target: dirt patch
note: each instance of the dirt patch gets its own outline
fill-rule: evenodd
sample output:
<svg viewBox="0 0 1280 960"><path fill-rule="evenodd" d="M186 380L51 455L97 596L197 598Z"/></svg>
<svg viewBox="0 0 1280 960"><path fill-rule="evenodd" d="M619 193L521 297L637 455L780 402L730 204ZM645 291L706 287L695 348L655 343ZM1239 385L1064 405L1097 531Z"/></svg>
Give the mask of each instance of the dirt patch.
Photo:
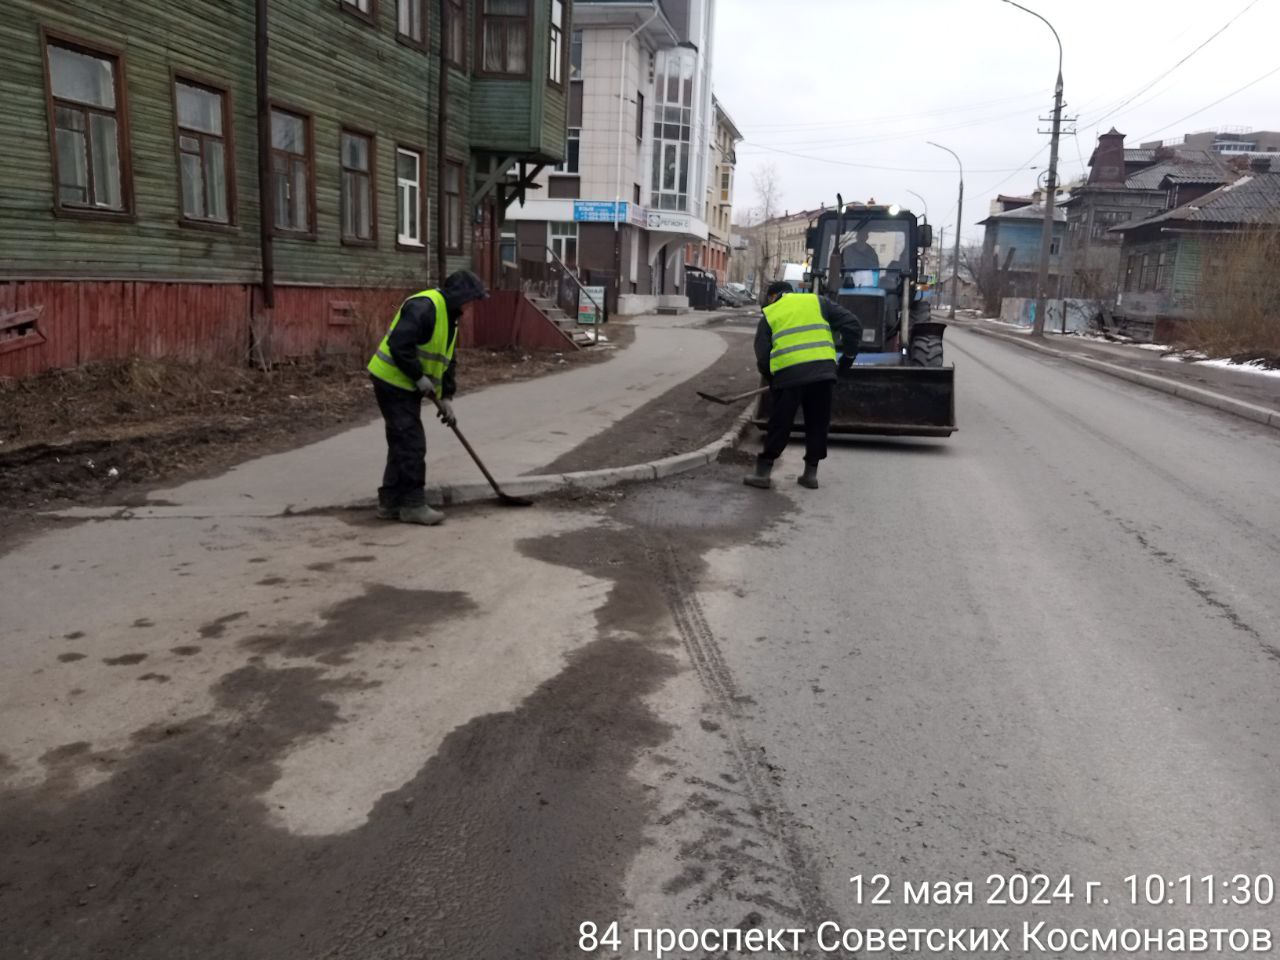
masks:
<svg viewBox="0 0 1280 960"><path fill-rule="evenodd" d="M759 385L751 337L739 334L721 334L728 346L725 354L692 382L675 387L636 410L605 431L532 473L555 473L626 466L693 451L722 437L744 409L746 403L724 406L698 398L696 391L700 390L719 396L729 396L750 390Z"/></svg>
<svg viewBox="0 0 1280 960"><path fill-rule="evenodd" d="M324 358L281 365L268 372L245 368L140 360L101 363L21 380L0 380L0 405L5 411L0 433L0 524L29 512L67 505L136 502L151 488L211 474L257 456L304 445L378 417L369 378L357 358ZM460 349L458 390L462 394L491 384L528 379L604 360L634 339L634 330L615 325L608 330L611 348L532 353L516 349Z"/></svg>

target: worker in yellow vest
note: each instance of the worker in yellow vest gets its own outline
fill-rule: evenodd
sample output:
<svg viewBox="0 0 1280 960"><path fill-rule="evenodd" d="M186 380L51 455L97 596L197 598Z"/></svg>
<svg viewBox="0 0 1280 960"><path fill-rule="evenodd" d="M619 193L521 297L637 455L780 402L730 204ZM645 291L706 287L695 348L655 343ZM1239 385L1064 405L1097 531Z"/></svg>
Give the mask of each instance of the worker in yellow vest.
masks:
<svg viewBox="0 0 1280 960"><path fill-rule="evenodd" d="M482 279L465 269L449 275L440 289L421 290L404 301L368 365L379 407L384 419L388 453L382 484L378 492L378 518L427 525L439 524L445 516L425 504L426 439L421 417L422 399L439 399L438 417L449 427L457 423L451 400L456 390L455 353L459 324L471 316L475 302L489 296Z"/></svg>
<svg viewBox="0 0 1280 960"><path fill-rule="evenodd" d="M841 363L852 363L861 340L861 328L853 314L830 299L814 294L793 293L789 282L778 281L767 287L765 309L754 339L757 366L770 385L772 407L763 449L756 461L755 472L743 478L744 484L763 489L772 488L771 470L787 444L798 411L803 409L806 447L804 469L797 481L806 488L817 489L817 464L826 457L834 385L837 379L836 333L842 349Z"/></svg>

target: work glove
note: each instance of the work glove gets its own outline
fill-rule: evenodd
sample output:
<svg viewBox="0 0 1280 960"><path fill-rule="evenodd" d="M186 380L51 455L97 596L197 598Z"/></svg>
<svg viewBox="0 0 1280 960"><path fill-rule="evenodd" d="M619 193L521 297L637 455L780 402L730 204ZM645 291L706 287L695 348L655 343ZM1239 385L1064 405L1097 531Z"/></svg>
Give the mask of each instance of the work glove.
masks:
<svg viewBox="0 0 1280 960"><path fill-rule="evenodd" d="M434 385L430 379L424 375L417 380L415 385L423 395L428 400L434 397L435 393Z"/></svg>
<svg viewBox="0 0 1280 960"><path fill-rule="evenodd" d="M439 399L437 409L437 415L444 425L451 428L456 425L457 419L450 400L446 399Z"/></svg>

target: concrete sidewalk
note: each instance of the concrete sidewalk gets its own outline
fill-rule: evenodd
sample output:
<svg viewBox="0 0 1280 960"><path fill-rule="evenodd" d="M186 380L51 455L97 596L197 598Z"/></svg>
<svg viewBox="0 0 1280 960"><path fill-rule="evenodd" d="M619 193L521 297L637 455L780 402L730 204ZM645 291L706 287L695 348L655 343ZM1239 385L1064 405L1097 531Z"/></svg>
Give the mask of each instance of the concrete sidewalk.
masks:
<svg viewBox="0 0 1280 960"><path fill-rule="evenodd" d="M1194 402L1232 413L1264 425L1280 427L1280 378L1252 372L1165 358L1160 351L1139 345L1101 341L1073 335L1063 335L1047 331L1044 341L1032 340L1029 329L993 320L959 318L954 322L961 328L1079 363L1093 369Z"/></svg>
<svg viewBox="0 0 1280 960"><path fill-rule="evenodd" d="M709 316L635 317L635 342L604 362L526 381L489 387L459 397L455 406L461 430L501 483L536 472L652 400L710 367L727 350L724 338L703 328ZM381 419L317 443L248 461L220 475L153 492L148 503L128 510L133 517L264 517L373 503L387 452ZM423 409L428 436L428 497L439 501L441 491L484 483L482 475L450 432ZM72 508L58 514L67 517L98 517L120 514L120 508Z"/></svg>

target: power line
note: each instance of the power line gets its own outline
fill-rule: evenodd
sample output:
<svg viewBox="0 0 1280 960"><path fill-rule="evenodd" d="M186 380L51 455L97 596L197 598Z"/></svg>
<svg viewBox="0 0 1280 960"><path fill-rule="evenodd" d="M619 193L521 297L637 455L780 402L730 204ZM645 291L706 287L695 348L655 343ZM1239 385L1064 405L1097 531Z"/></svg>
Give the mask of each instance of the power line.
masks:
<svg viewBox="0 0 1280 960"><path fill-rule="evenodd" d="M997 190L1014 177L1017 173L1034 168L1030 166L1031 162L1036 159L1049 148L1049 144L1046 143L1024 161L1022 165L1009 171L1009 175L997 183L978 192L979 197ZM1001 171L986 171L989 172L1003 172Z"/></svg>
<svg viewBox="0 0 1280 960"><path fill-rule="evenodd" d="M942 132L981 126L1025 115L1026 110L1019 110L1015 112L986 117L974 118L949 124L937 125L908 131L889 134L847 138L802 140L790 141L789 146L811 147L826 146L832 147L861 145L892 142L917 138Z"/></svg>
<svg viewBox="0 0 1280 960"><path fill-rule="evenodd" d="M933 168L907 168L896 165L888 166L849 161L836 160L818 156L804 154L745 141L738 148L742 149L751 148L794 157L801 159L841 166L895 172L928 173L955 173L953 169ZM1002 173L1009 172L1008 168L987 168L967 171L973 173ZM1023 168L1015 168L1015 173Z"/></svg>
<svg viewBox="0 0 1280 960"><path fill-rule="evenodd" d="M1176 126L1210 109L1280 72L1280 67L1276 67L1268 72L1207 105L1194 111L1163 127L1141 136L1139 140L1143 140Z"/></svg>
<svg viewBox="0 0 1280 960"><path fill-rule="evenodd" d="M1187 62L1224 32L1261 0L1252 0L1247 5L1215 32L1208 37L1174 65L1131 95L1123 99L1100 116L1092 123L1091 128L1095 128L1108 118L1114 115Z"/></svg>
<svg viewBox="0 0 1280 960"><path fill-rule="evenodd" d="M851 119L834 123L830 120L787 123L744 125L749 126L752 131L776 131L821 128L834 128L862 126L873 123L897 121L907 119L923 119L936 116L970 112L992 106L1015 102L1023 102L1040 98L1046 94L1040 93L1028 94L1024 93L1016 96L996 99L958 107L936 108L915 113L900 113L876 117Z"/></svg>

